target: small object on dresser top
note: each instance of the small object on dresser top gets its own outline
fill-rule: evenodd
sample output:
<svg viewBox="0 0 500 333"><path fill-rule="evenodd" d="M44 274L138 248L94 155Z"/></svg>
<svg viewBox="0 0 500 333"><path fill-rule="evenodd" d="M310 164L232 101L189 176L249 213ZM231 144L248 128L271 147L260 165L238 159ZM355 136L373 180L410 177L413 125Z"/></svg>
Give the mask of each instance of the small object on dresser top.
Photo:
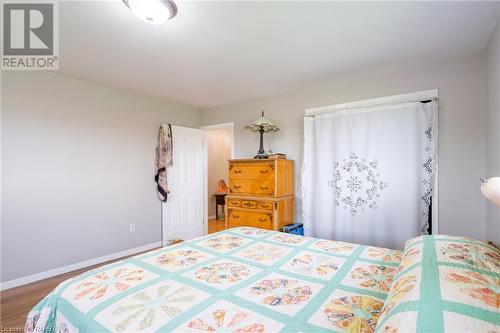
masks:
<svg viewBox="0 0 500 333"><path fill-rule="evenodd" d="M269 159L286 159L286 154L282 153L273 153L268 156Z"/></svg>

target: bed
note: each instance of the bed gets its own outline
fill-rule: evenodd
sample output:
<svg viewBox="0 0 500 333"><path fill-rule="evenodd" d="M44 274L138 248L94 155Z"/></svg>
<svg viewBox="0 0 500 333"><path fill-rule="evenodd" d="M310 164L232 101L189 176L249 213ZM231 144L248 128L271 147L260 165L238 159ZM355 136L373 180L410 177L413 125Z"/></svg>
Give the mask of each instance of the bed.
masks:
<svg viewBox="0 0 500 333"><path fill-rule="evenodd" d="M89 271L62 283L39 303L27 316L26 332L241 332L415 332L500 332L500 253L496 248L472 239L447 236L425 236L408 240L403 251L311 238L242 226L159 249Z"/></svg>

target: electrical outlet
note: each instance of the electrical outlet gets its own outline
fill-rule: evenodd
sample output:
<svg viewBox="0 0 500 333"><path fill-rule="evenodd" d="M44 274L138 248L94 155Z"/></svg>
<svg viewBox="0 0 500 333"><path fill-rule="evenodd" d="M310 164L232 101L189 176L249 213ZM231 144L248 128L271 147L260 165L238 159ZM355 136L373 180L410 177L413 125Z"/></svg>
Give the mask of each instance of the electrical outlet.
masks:
<svg viewBox="0 0 500 333"><path fill-rule="evenodd" d="M136 228L135 222L134 224L130 224L129 227L129 232L135 232Z"/></svg>

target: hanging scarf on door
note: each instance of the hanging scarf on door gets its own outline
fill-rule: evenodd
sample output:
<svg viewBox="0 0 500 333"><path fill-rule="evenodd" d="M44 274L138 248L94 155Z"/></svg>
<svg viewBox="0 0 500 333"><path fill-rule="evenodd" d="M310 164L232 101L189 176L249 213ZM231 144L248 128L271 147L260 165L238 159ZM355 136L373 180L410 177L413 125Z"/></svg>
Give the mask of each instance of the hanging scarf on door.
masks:
<svg viewBox="0 0 500 333"><path fill-rule="evenodd" d="M170 124L161 124L158 135L158 141L156 149L155 168L156 173L154 178L157 185L158 196L162 202L166 202L169 193L167 179L167 168L172 166L173 158L173 152L172 129Z"/></svg>

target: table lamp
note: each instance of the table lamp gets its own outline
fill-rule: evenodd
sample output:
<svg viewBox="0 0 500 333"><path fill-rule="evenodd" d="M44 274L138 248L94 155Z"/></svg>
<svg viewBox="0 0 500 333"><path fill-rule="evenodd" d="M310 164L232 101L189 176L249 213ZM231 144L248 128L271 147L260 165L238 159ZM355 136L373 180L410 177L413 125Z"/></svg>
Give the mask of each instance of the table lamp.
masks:
<svg viewBox="0 0 500 333"><path fill-rule="evenodd" d="M254 132L260 132L260 147L258 153L254 158L259 159L264 159L268 158L268 154L265 153L263 146L263 133L274 132L279 131L279 128L275 125L268 119L264 115L263 109L261 116L257 120L250 124L244 127Z"/></svg>

